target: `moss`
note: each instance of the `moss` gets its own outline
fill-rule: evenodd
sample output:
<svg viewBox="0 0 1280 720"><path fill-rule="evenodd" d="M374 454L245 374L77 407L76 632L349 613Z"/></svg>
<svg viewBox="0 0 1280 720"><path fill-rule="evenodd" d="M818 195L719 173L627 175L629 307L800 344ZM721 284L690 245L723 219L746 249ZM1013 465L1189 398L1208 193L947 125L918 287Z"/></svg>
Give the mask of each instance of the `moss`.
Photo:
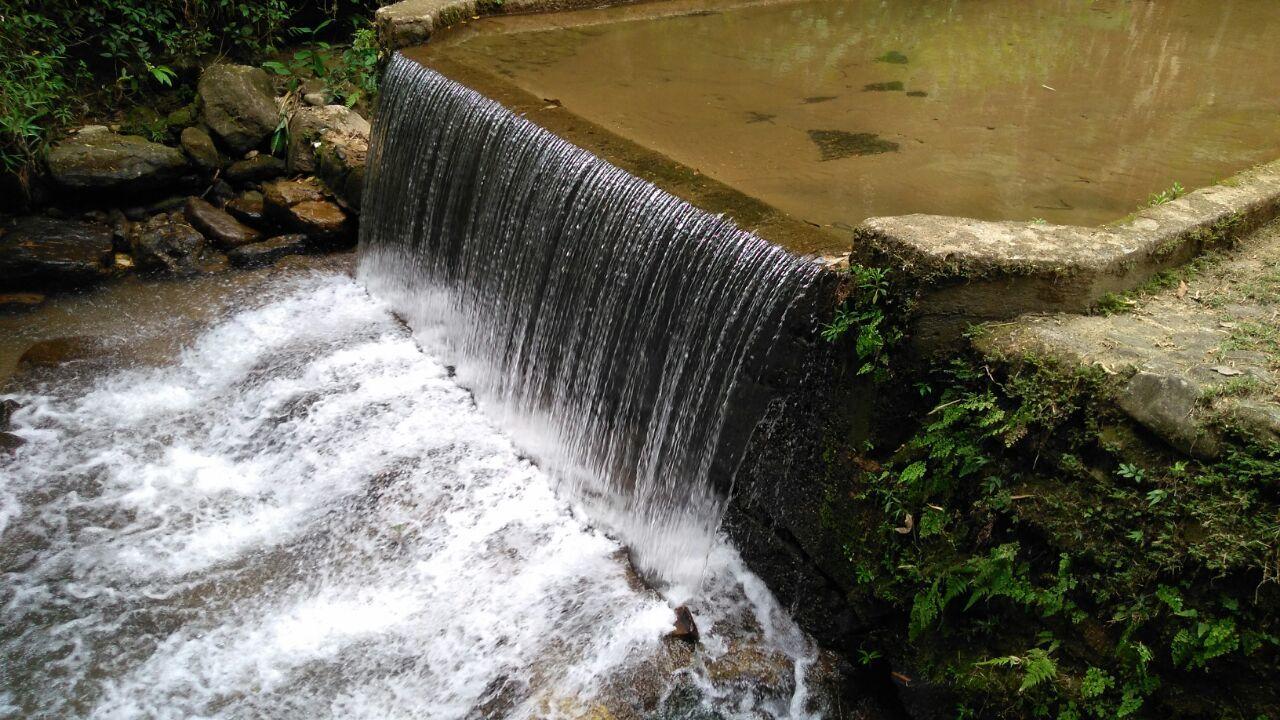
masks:
<svg viewBox="0 0 1280 720"><path fill-rule="evenodd" d="M909 58L901 52L896 50L892 50L876 58L877 62L892 64L904 65L909 63Z"/></svg>
<svg viewBox="0 0 1280 720"><path fill-rule="evenodd" d="M873 83L865 85L863 89L864 92L899 92L905 89L904 83L900 81L890 81L886 82Z"/></svg>
<svg viewBox="0 0 1280 720"><path fill-rule="evenodd" d="M865 156L898 151L900 146L896 142L885 140L872 133L853 133L837 130L808 130L809 138L819 147L822 162L855 156Z"/></svg>

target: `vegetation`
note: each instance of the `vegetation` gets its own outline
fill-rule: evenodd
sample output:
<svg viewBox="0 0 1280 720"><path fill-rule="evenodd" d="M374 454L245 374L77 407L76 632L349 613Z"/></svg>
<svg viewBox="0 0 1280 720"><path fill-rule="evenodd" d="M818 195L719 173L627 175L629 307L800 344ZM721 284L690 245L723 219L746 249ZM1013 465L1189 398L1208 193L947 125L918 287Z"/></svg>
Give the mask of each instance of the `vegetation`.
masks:
<svg viewBox="0 0 1280 720"><path fill-rule="evenodd" d="M376 3L372 0L332 0L298 3L275 0L94 0L88 2L11 0L0 13L0 154L3 173L25 176L56 133L79 117L104 112L104 108L134 105L154 94L169 91L184 77L194 77L200 63L224 56L253 61L269 56L284 43L309 43L312 47L294 53L293 60L319 76L334 76L343 90L343 100L353 103L373 92L376 52L367 19ZM177 106L190 100L190 87L171 100ZM342 49L331 42L353 36L350 46Z"/></svg>
<svg viewBox="0 0 1280 720"><path fill-rule="evenodd" d="M1099 371L1065 373L1046 360L1019 357L1006 372L975 358L964 358L918 387L933 408L906 438L879 438L887 452L854 448L829 453L831 476L824 514L825 531L840 551L849 601L862 615L890 618L861 648L869 663L886 656L897 670L928 678L953 691L957 717L1145 718L1172 710L1177 715L1253 719L1278 701L1271 678L1280 672L1280 622L1272 609L1280 598L1280 509L1280 449L1240 437L1216 460L1198 461L1153 449L1108 408L1109 379Z"/></svg>

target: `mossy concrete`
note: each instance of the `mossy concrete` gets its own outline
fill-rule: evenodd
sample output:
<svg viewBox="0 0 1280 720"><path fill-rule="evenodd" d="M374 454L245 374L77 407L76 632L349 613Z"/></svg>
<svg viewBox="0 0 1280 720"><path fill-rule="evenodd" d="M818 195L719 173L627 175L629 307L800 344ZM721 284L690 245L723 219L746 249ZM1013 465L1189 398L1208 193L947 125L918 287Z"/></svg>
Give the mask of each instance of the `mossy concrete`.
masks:
<svg viewBox="0 0 1280 720"><path fill-rule="evenodd" d="M1143 210L1115 224L1098 227L1063 226L1022 222L994 222L956 217L922 215L870 218L855 231L854 257L862 262L889 267L900 273L902 284L916 295L913 341L918 348L931 350L949 346L972 324L1040 311L1083 312L1108 293L1129 291L1163 270L1181 265L1203 252L1224 245L1260 226L1280 213L1280 164L1280 160L1242 173L1218 185L1197 190L1180 199Z"/></svg>

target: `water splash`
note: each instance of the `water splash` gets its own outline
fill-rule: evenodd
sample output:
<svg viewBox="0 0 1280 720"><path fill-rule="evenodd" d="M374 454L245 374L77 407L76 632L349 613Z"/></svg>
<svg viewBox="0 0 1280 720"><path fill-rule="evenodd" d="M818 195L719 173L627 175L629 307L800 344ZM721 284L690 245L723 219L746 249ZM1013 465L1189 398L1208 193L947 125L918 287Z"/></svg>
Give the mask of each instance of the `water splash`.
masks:
<svg viewBox="0 0 1280 720"><path fill-rule="evenodd" d="M544 466L630 546L638 565L677 588L696 587L722 515L723 503L751 427L770 350L819 272L817 268L608 164L455 82L397 54L385 76L368 166L361 228L359 277L404 316L426 345L456 364L461 381Z"/></svg>

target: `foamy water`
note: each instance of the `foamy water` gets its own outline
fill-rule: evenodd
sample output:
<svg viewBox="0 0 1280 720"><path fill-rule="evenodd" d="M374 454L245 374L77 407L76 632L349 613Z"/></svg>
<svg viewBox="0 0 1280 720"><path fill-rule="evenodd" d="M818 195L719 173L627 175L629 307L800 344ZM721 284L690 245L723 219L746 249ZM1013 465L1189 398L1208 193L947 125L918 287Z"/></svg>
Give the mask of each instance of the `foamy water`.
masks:
<svg viewBox="0 0 1280 720"><path fill-rule="evenodd" d="M723 541L701 563L706 569L702 585L671 590L691 599L705 641L690 660L660 663L673 616L668 598L635 585L617 540L604 533L477 408L443 364L424 352L387 310L347 276L319 274L277 283L262 303L211 326L168 367L127 369L53 382L13 397L26 406L15 416L16 431L28 443L0 466L0 718L448 718L582 716L594 703L617 704L616 679L641 671L656 681L658 705L679 716L672 698L690 696L727 717L805 716L813 709L804 677L814 655L810 644ZM745 642L786 658L793 678L770 688L706 671Z"/></svg>

